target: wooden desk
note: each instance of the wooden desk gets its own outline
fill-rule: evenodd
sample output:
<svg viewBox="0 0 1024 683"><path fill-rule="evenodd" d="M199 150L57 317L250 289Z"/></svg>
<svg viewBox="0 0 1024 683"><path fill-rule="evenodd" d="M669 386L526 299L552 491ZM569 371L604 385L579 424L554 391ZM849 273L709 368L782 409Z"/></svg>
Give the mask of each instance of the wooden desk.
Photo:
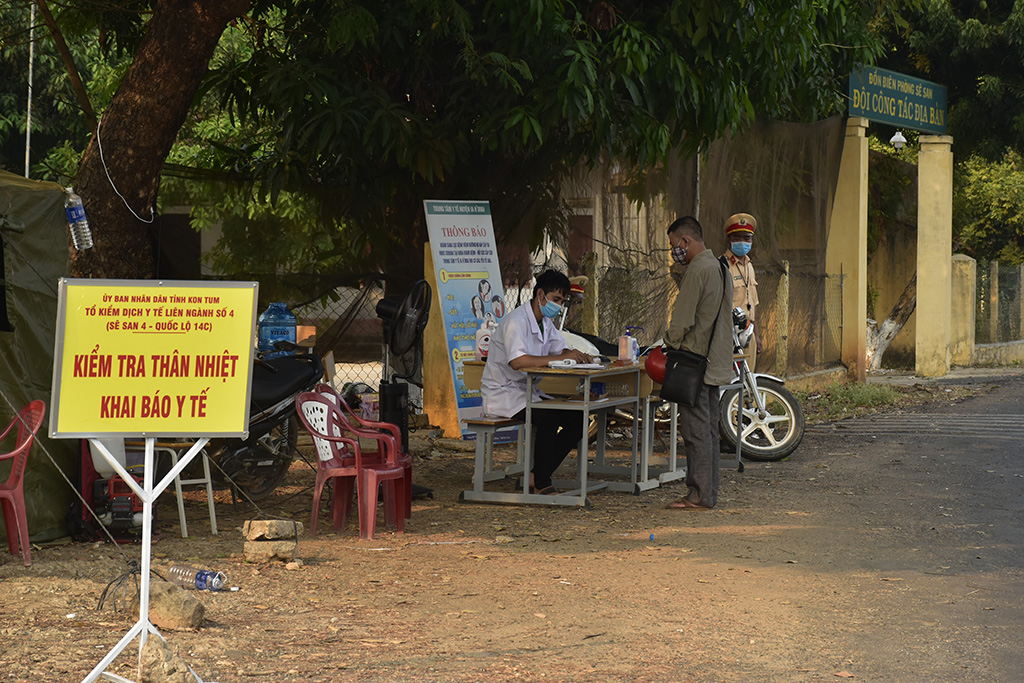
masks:
<svg viewBox="0 0 1024 683"><path fill-rule="evenodd" d="M521 492L490 492L475 485L473 492L464 492L464 500L492 503L513 503L537 505L561 505L591 507L586 495L595 490L605 488L638 493L637 465L640 405L640 375L643 367L638 364L626 366L611 366L601 369L557 368L528 368L523 371L526 375L526 395L531 398L527 403L522 466L523 478ZM531 432L532 412L537 408L548 410L579 412L583 427L583 436L578 447L577 479L567 482L573 488L556 496L544 496L529 493L529 477L525 474L530 471L533 456ZM604 462L605 433L605 414L619 405L632 405L634 418L633 441L633 458L631 467L611 467ZM571 383L582 383L582 393L577 397L566 397L537 401L531 400L536 382L552 379L567 380ZM590 481L588 468L588 437L591 413L597 414L599 423L594 472L599 473L629 474L631 481ZM591 383L596 382L611 382L626 387L625 395L609 396L594 399L590 397ZM565 486L565 481L555 481L556 485Z"/></svg>

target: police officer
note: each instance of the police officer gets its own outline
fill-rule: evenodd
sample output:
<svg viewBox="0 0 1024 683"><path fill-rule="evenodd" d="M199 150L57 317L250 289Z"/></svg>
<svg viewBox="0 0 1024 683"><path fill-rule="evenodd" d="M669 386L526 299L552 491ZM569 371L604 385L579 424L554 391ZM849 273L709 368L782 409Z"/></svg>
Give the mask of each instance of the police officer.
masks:
<svg viewBox="0 0 1024 683"><path fill-rule="evenodd" d="M728 244L727 259L730 273L733 283L733 308L738 307L745 311L749 320L754 326L754 338L743 354L751 370L755 369L757 354L763 350L762 340L756 322L756 314L758 302L757 285L754 268L749 256L756 227L756 219L748 213L737 213L727 219L724 226L724 230Z"/></svg>

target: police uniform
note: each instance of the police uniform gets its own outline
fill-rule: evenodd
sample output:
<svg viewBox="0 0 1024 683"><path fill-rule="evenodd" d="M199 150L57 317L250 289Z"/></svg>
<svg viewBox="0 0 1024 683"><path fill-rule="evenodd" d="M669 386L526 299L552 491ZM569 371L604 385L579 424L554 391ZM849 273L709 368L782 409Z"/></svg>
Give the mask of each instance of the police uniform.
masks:
<svg viewBox="0 0 1024 683"><path fill-rule="evenodd" d="M726 255L733 284L733 308L739 307L746 313L749 321L754 323L758 302L757 285L754 267L748 255L737 256L727 247ZM752 235L756 229L756 221L750 214L740 213L732 216L725 223L724 229L728 243L730 235L739 232L745 232ZM746 359L751 370L755 370L757 353L756 346L757 338L752 338L743 355Z"/></svg>

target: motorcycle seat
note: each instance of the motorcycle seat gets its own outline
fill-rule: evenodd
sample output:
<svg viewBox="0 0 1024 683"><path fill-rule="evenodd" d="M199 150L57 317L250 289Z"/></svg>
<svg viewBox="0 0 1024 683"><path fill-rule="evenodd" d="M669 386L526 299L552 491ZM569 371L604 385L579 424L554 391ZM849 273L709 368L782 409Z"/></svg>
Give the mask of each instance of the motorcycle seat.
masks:
<svg viewBox="0 0 1024 683"><path fill-rule="evenodd" d="M266 408L309 387L313 380L324 373L315 361L315 356L285 356L263 361L254 365L251 394L251 402L254 406ZM275 371L265 366L270 365Z"/></svg>

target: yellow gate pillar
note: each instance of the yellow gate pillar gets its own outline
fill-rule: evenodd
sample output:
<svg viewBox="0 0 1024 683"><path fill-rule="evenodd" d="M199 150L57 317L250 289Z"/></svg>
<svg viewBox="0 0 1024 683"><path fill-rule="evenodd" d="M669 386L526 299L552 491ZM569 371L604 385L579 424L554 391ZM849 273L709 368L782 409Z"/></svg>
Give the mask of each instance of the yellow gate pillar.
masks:
<svg viewBox="0 0 1024 683"><path fill-rule="evenodd" d="M866 135L868 123L866 118L853 117L848 120L838 180L831 218L826 255L826 272L830 275L843 275L841 359L855 380L863 382L866 378L867 314L867 208L868 186L868 145Z"/></svg>
<svg viewBox="0 0 1024 683"><path fill-rule="evenodd" d="M951 136L921 135L918 170L917 311L916 341L916 375L923 377L946 376L950 367L952 280L952 195L953 161Z"/></svg>

